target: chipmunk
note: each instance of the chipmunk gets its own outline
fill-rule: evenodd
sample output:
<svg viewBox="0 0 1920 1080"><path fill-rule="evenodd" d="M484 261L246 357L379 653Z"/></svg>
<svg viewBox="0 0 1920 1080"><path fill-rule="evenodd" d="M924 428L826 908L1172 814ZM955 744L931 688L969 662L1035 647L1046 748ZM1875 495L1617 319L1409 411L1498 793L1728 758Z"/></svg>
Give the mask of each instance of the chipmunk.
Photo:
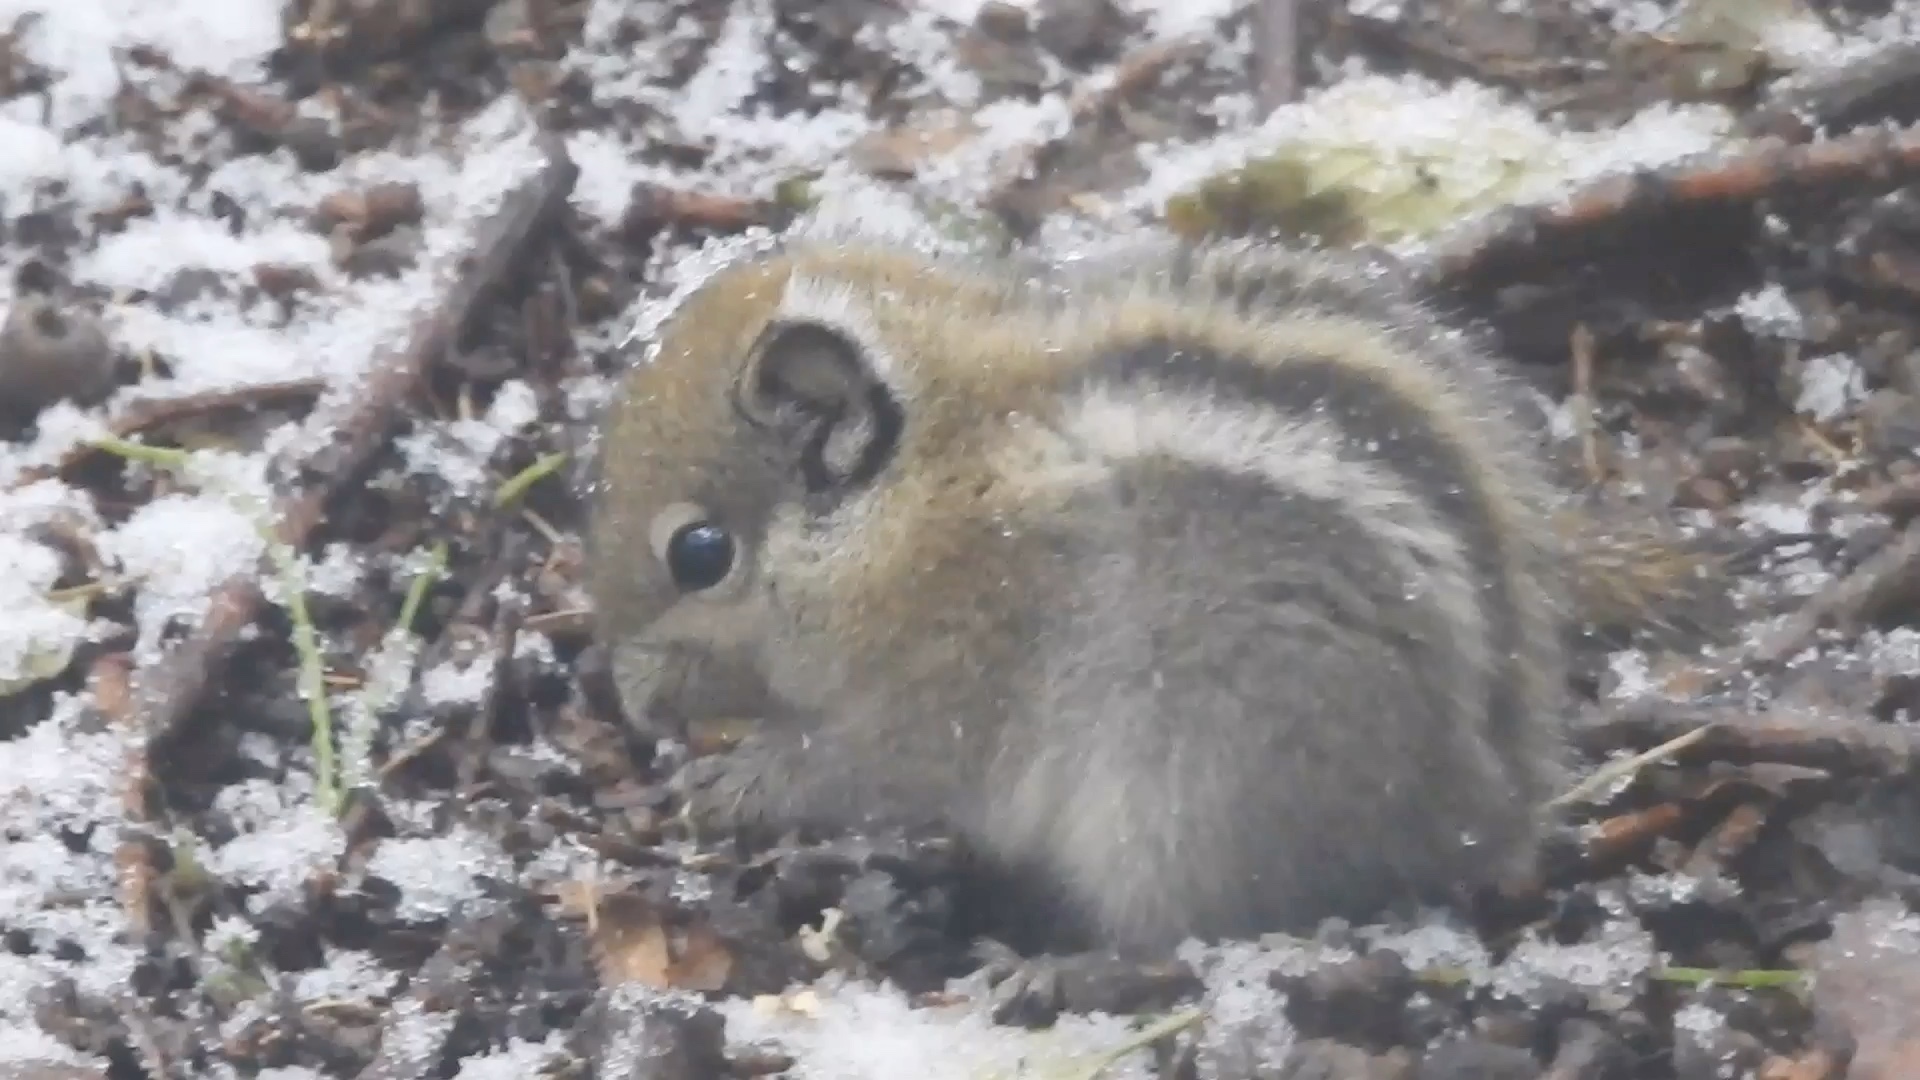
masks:
<svg viewBox="0 0 1920 1080"><path fill-rule="evenodd" d="M1646 560L1568 521L1508 380L1490 353L1385 280L1336 257L1239 244L1178 245L1061 275L842 236L790 240L724 268L691 293L659 330L654 357L631 372L603 427L589 537L589 588L619 694L630 711L694 714L703 695L754 685L769 708L767 729L730 752L688 762L678 780L694 820L719 826L945 825L999 864L1044 876L1100 943L1133 951L1310 928L1327 916L1354 918L1484 885L1530 859L1544 801L1562 785L1567 633L1586 607L1644 609L1665 586L1639 573Z"/></svg>

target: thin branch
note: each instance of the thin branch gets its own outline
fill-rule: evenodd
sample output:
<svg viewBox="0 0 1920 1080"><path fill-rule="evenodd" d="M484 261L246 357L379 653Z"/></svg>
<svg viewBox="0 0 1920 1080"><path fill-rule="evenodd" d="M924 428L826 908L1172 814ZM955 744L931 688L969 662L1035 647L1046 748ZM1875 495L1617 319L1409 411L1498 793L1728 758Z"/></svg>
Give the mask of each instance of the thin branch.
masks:
<svg viewBox="0 0 1920 1080"><path fill-rule="evenodd" d="M1040 182L1050 165L1078 133L1113 116L1126 101L1179 62L1205 55L1210 42L1192 35L1156 41L1122 58L1115 65L1094 75L1072 95L1069 105L1069 123L1056 135L1033 144L1014 154L1001 168L1000 178L983 204L998 209L1002 215L1020 216L1015 208L1028 188Z"/></svg>
<svg viewBox="0 0 1920 1080"><path fill-rule="evenodd" d="M378 359L358 395L332 404L323 401L324 426L337 435L318 455L276 463L278 475L319 477L305 488L279 500L276 510L278 540L299 551L322 519L328 498L367 464L384 443L404 401L436 359L450 349L484 292L509 272L532 236L571 189L578 171L557 139L542 135L545 162L504 199L499 210L478 227L472 248L437 304L415 324L407 342ZM262 601L259 568L252 568L216 589L199 628L161 660L138 672L135 696L145 713L145 727L150 739L165 738L182 724L206 690L212 674L256 615Z"/></svg>
<svg viewBox="0 0 1920 1080"><path fill-rule="evenodd" d="M1569 241L1636 219L1646 219L1697 211L1707 206L1751 202L1792 193L1847 190L1885 191L1920 178L1920 127L1867 130L1820 142L1795 146L1776 139L1762 140L1756 149L1606 177L1554 203L1499 210L1440 237L1417 261L1422 274L1434 283L1463 283L1500 278L1521 272L1551 253L1565 253Z"/></svg>
<svg viewBox="0 0 1920 1080"><path fill-rule="evenodd" d="M1281 106L1295 101L1299 96L1301 85L1300 71L1301 45L1299 33L1299 9L1301 0L1254 0L1251 23L1255 94L1260 113L1263 118Z"/></svg>
<svg viewBox="0 0 1920 1080"><path fill-rule="evenodd" d="M1575 725L1570 735L1575 745L1590 753L1607 753L1621 748L1667 744L1684 737L1698 739L1688 744L1692 755L1737 763L1770 762L1802 766L1850 776L1905 776L1920 760L1920 732L1898 725L1799 715L1784 711L1752 712L1730 707L1710 707L1652 700L1627 703L1605 716Z"/></svg>

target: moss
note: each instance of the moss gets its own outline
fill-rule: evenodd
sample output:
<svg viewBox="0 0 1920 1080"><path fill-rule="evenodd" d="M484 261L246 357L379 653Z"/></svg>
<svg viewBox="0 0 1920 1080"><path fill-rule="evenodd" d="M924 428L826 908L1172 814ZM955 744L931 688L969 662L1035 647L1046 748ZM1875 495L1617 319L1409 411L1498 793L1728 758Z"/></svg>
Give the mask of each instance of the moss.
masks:
<svg viewBox="0 0 1920 1080"><path fill-rule="evenodd" d="M1311 170L1302 162L1283 153L1252 161L1240 168L1210 178L1191 191L1168 200L1165 211L1166 224L1176 232L1193 238L1208 235L1271 235L1338 246L1352 243L1364 231L1349 197L1339 190L1317 190Z"/></svg>
<svg viewBox="0 0 1920 1080"><path fill-rule="evenodd" d="M818 197L813 190L814 181L818 178L818 173L801 173L779 181L774 188L774 201L777 206L786 211L797 213L812 209L818 203Z"/></svg>
<svg viewBox="0 0 1920 1080"><path fill-rule="evenodd" d="M1476 160L1466 169L1460 161L1398 155L1388 158L1368 146L1303 143L1250 161L1236 169L1214 176L1166 203L1166 225L1184 235L1258 235L1344 247L1363 241L1386 242L1429 235L1474 212L1511 202L1520 192L1531 166L1520 160L1492 158L1483 148L1471 152Z"/></svg>

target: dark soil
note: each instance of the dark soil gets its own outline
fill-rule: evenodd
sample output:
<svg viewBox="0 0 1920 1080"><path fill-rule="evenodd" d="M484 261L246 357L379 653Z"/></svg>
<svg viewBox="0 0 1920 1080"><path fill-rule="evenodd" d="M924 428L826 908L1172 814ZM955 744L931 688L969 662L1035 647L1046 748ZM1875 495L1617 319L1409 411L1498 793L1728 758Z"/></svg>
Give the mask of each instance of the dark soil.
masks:
<svg viewBox="0 0 1920 1080"><path fill-rule="evenodd" d="M409 626L422 651L378 724L371 780L348 793L332 827L320 810L295 619L281 600L237 593L225 641L178 626L167 658L136 650L140 585L104 591L89 613L106 624L60 673L0 698L0 770L9 866L0 894L0 1032L0 1072L21 1077L645 1077L958 1075L943 1042L902 1043L893 1072L859 1072L813 1042L752 1041L885 979L933 1016L983 987L968 933L973 870L946 837L791 837L765 851L690 841L663 782L695 744L623 724L583 618L578 535L591 409L643 346L625 333L705 242L791 219L814 168L682 131L675 113L608 87L623 47L645 57L628 75L671 95L697 78L731 25L725 0L515 0L323 5L297 9L263 82L229 83L144 50L100 135L225 162L288 152L307 173L431 144L508 93L526 98L574 156L508 198L506 231L476 233L469 297L443 287L421 311L417 371L329 389L323 376L197 395L115 427L148 443L276 451L275 492L316 494L293 541L366 569L347 587L309 590L308 612L342 729L431 547L446 553ZM1591 404L1591 437L1564 440L1566 470L1600 505L1682 526L1733 560L1740 628L1704 646L1696 635L1589 641L1577 680L1585 706L1577 738L1587 770L1703 728L1706 734L1576 804L1542 878L1483 901L1460 926L1328 927L1316 940L1192 951L1175 972L1114 968L1082 995L1153 1012L1200 1002L1204 1018L1126 1065L1150 1076L1823 1080L1920 1076L1920 724L1920 525L1920 197L1891 161L1852 180L1596 221L1577 236L1544 238L1496 269L1435 284L1461 318L1486 322L1548 399ZM853 156L885 184L908 186L934 156L952 78L930 56L979 80L971 110L1065 97L1151 45L1146 19L1101 0L1041 0L1031 15L991 2L932 49L905 49L878 30L908 17L895 0L772 0L752 27L779 55L728 109L795 126L826 103L859 102L872 128ZM1393 19L1306 12L1300 81L1309 95L1347 65L1497 86L1574 128L1603 131L1687 86L1700 55L1611 25L1583 4L1413 0ZM982 186L974 211L1009 238L1038 236L1079 197L1132 185L1140 143L1209 137L1263 69L1236 14L1208 47L1170 61L1030 153L1034 176ZM82 217L55 194L1 195L16 288L82 320L110 299L72 268L118 229L160 211L222 220L219 200L128 189L123 218ZM1871 78L1804 89L1764 63L1706 92L1756 129L1804 139L1807 116L1840 128L1916 119L1920 66L1889 45ZM371 280L414 265L439 210L417 184L346 184L312 215L342 273ZM47 364L48 343L11 324L0 335L0 393L22 446L47 424L40 407L163 374L170 359L87 351ZM78 451L42 470L91 497L107 527L189 485L166 470ZM116 738L101 806L15 809L66 785L28 743L58 713L62 738ZM297 306L313 282L265 257L248 280L181 280L130 301L161 310L208 302ZM534 420L492 444L420 469L404 448L493 407L512 382L530 390ZM305 455L266 445L267 433L315 408L338 408L354 437ZM86 524L31 530L64 559L61 588L110 577ZM20 99L55 80L7 37L0 92ZM1886 17L1887 3L1829 2L1816 15L1848 38ZM501 506L499 484L560 451L574 458ZM616 138L631 175L584 155L582 133ZM1060 1021L1077 1046L1118 1043L1124 1031ZM234 845L254 834L270 849L254 857L246 873ZM1028 1038L981 1024L954 1029L975 1040ZM65 884L61 851L93 868ZM709 186L663 180L711 167ZM194 145L169 124L214 129Z"/></svg>

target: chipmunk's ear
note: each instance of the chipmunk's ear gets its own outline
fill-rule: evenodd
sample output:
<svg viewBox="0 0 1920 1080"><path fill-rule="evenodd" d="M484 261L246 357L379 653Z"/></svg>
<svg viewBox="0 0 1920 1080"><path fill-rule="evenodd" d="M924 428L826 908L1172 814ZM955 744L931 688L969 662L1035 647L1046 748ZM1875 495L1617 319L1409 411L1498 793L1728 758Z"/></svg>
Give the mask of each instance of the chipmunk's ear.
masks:
<svg viewBox="0 0 1920 1080"><path fill-rule="evenodd" d="M896 447L904 419L899 402L877 370L871 352L854 336L824 322L779 319L769 324L751 348L736 399L743 416L755 426L776 433L791 449L808 490L822 492L864 485L876 476Z"/></svg>

